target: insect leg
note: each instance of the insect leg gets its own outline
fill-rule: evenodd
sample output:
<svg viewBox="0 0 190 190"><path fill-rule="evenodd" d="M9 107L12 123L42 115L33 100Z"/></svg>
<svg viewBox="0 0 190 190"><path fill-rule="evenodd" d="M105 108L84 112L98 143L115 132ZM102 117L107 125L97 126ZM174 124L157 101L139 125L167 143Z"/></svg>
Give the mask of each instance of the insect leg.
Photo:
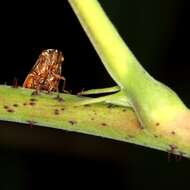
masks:
<svg viewBox="0 0 190 190"><path fill-rule="evenodd" d="M58 80L63 80L62 91L68 93L68 91L65 90L65 87L66 87L66 80L65 77L59 75L54 73L54 75ZM58 91L58 85L57 85L57 91ZM59 83L58 83L59 84Z"/></svg>
<svg viewBox="0 0 190 190"><path fill-rule="evenodd" d="M41 82L43 78L41 75L36 74L35 79L34 81L33 79L33 86L36 90L36 93L37 95L41 93L40 92L42 88L42 82Z"/></svg>

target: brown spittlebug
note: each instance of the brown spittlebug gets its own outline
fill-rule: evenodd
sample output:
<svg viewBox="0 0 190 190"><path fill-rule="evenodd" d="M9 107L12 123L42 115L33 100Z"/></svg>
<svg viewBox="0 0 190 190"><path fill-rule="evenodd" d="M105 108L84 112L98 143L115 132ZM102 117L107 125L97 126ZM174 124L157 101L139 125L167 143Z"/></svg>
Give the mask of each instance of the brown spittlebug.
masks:
<svg viewBox="0 0 190 190"><path fill-rule="evenodd" d="M64 58L62 52L55 49L49 49L42 51L42 52L39 56L35 64L27 76L23 84L23 87L27 88L36 89L37 92L41 91L39 90L44 90L49 92L54 91L58 91L60 80L62 80L64 81L63 85L63 89L64 89L65 83L65 77L61 76L62 65Z"/></svg>

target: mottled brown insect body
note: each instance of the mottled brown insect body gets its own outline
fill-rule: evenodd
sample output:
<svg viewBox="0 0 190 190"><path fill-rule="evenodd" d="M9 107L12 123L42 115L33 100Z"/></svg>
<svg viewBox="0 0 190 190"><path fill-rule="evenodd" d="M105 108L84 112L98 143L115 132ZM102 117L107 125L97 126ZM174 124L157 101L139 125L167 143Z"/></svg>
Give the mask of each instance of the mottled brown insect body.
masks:
<svg viewBox="0 0 190 190"><path fill-rule="evenodd" d="M65 78L61 76L62 64L62 63L64 59L62 52L54 49L47 49L49 50L44 50L40 55L35 64L30 72L27 76L23 84L23 87L28 88L36 89L37 91L41 90L45 90L49 92L52 91L58 91L58 88L60 80L64 80L65 82Z"/></svg>

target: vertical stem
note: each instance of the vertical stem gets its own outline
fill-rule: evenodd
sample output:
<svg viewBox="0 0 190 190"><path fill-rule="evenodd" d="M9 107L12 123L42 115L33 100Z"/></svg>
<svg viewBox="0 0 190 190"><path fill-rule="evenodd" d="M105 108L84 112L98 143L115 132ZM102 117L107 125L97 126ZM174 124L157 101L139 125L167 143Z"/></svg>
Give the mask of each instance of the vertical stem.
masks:
<svg viewBox="0 0 190 190"><path fill-rule="evenodd" d="M179 115L179 112L186 112L187 110L185 106L175 93L170 89L164 85L152 78L139 63L133 54L129 49L118 33L116 29L110 21L104 12L97 0L69 0L69 4L70 3L80 22L87 34L100 57L104 65L107 69L110 74L113 78L123 90L127 92L137 114L144 125L148 126L152 126L152 124L160 118L166 123Z"/></svg>
<svg viewBox="0 0 190 190"><path fill-rule="evenodd" d="M128 65L132 62L137 62L136 58L134 57L132 53L125 44L125 43L120 36L117 31L108 18L105 14L103 10L98 1L94 0L68 0L71 5L80 22L93 45L100 57L103 63L107 69L110 74L121 87L123 87L122 80L126 75L128 71Z"/></svg>

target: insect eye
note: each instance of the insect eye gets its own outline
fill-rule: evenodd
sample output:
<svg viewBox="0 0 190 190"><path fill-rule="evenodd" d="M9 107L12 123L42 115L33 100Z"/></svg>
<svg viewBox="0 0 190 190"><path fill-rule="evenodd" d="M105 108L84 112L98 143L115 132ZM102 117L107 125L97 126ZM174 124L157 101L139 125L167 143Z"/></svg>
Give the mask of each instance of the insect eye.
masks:
<svg viewBox="0 0 190 190"><path fill-rule="evenodd" d="M45 50L41 53L44 54L51 54L57 51L53 49L48 49L46 50Z"/></svg>

